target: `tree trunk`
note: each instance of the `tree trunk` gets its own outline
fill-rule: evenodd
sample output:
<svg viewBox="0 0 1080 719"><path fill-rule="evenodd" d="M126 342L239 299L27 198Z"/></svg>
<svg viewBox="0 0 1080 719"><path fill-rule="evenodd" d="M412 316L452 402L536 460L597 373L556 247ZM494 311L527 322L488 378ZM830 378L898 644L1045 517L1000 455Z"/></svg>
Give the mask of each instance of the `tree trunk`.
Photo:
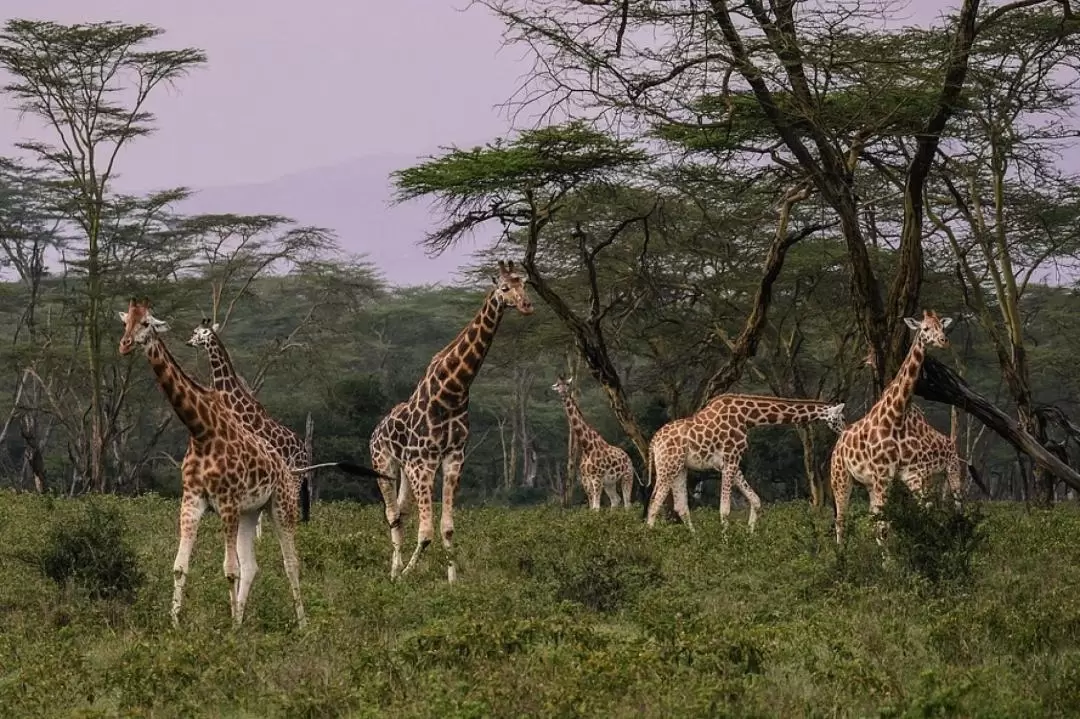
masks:
<svg viewBox="0 0 1080 719"><path fill-rule="evenodd" d="M28 412L22 419L21 432L25 444L24 457L24 465L31 477L35 491L40 494L44 494L47 489L47 485L43 453L36 432L36 424Z"/></svg>

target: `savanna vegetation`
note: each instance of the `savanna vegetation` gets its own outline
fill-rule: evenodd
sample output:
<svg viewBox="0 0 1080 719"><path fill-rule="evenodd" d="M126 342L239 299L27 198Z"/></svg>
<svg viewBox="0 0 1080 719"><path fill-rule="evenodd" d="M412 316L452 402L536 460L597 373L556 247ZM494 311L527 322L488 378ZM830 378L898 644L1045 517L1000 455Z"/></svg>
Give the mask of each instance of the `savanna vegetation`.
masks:
<svg viewBox="0 0 1080 719"><path fill-rule="evenodd" d="M508 109L541 120L478 148L450 148L390 177L402 200L433 200L445 217L426 238L392 238L444 251L479 226L502 229L498 241L476 253L457 286L391 287L363 257L345 256L333 231L278 216L184 215L174 209L187 187L129 196L114 189L127 147L156 129L146 101L167 85L194 82L207 59L198 48L166 49L168 35L151 26L8 21L0 34L3 98L45 126L44 139L20 143L0 165L0 363L9 405L0 418L1 706L4 715L267 715L861 715L1068 716L1076 711L1075 543L1077 474L1080 328L1080 182L1063 159L1074 148L1080 27L1068 0L966 1L930 26L903 27L884 5L709 0L477 0L470 12L492 12L506 23L506 41L535 55L535 68ZM299 431L311 420L317 460L367 459L367 438L382 414L409 394L431 357L479 307L495 261L509 257L526 268L537 313L506 318L472 392L472 435L460 495L461 582L444 587L432 559L402 586L389 584L387 536L374 485L320 473L312 522L299 530L304 589L313 627L293 632L284 580L264 542L248 626L228 635L215 520L207 520L196 552L183 630L165 630L179 475L187 439L141 358L116 354L126 298L149 295L179 361L205 379L205 357L181 344L204 315L214 319L241 372L273 415ZM694 411L715 394L732 390L845 401L849 421L862 415L897 369L909 338L902 320L928 306L956 319L948 351L931 351L915 399L977 469L983 486L968 486L966 511L926 510L896 498L887 564L863 531L837 550L830 539L827 461L834 436L823 427L757 429L743 471L767 503L760 533L719 535L715 476L697 476L698 537L675 525L646 533L637 511L593 516L581 510L562 408L549 386L560 373L576 375L584 414L642 468L648 438L661 424Z"/></svg>
<svg viewBox="0 0 1080 719"><path fill-rule="evenodd" d="M176 503L151 495L129 498L94 496L78 503L4 492L3 546L0 711L5 716L304 716L485 717L498 716L888 716L1075 716L1078 706L1077 594L1080 518L1073 503L1033 514L1016 503L993 503L979 528L986 535L971 554L970 572L934 582L901 552L884 567L864 511L844 555L835 552L830 512L799 501L771 505L756 533L732 526L724 540L718 522L699 515L697 536L672 523L646 530L636 512L590 513L586 508L467 508L457 513L459 581L449 586L440 562L427 560L407 583L387 581L387 544L381 508L340 502L322 504L316 520L299 527L309 628L298 633L275 542L259 543L259 576L242 630L230 632L216 516L207 517L192 565L182 629L172 630L168 619ZM41 535L50 526L64 526L68 534L95 536L117 556L130 557L142 576L103 555L93 564L106 586L52 569L60 585L42 571L42 555L61 567L73 549Z"/></svg>

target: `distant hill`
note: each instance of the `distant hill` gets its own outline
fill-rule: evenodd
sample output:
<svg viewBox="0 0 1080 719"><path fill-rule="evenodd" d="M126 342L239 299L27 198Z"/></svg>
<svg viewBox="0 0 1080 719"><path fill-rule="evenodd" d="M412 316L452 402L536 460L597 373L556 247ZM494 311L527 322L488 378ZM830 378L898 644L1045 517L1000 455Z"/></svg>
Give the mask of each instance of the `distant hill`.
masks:
<svg viewBox="0 0 1080 719"><path fill-rule="evenodd" d="M468 260L469 254L494 239L497 229L494 225L484 233L467 239L458 247L437 258L429 258L418 244L439 220L424 203L416 202L394 206L390 203L392 192L389 176L392 171L412 165L417 159L400 153L364 157L334 165L299 172L261 183L204 188L175 208L183 213L206 213L279 214L291 217L300 223L327 227L337 232L341 246L348 253L364 253L379 268L388 282L399 286L453 281L459 266Z"/></svg>

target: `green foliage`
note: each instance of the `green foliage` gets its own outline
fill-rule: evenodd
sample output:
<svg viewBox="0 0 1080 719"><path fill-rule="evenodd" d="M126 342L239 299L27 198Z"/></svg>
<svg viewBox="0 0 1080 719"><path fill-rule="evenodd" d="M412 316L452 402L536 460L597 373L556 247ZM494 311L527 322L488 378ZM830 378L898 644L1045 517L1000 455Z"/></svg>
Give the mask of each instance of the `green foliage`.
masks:
<svg viewBox="0 0 1080 719"><path fill-rule="evenodd" d="M393 174L400 201L432 194L453 198L485 198L509 192L542 191L553 186L571 185L587 179L596 178L643 163L647 156L631 142L617 139L593 129L584 121L573 121L565 124L524 131L511 141L497 140L489 145L468 150L448 147L445 155Z"/></svg>
<svg viewBox="0 0 1080 719"><path fill-rule="evenodd" d="M235 715L286 716L801 716L1073 716L1078 708L1074 685L1080 673L1080 600L1073 589L1080 578L1080 515L1072 505L1030 514L1017 505L989 505L976 569L964 586L944 583L932 594L908 572L883 572L856 583L835 575L830 513L801 504L768 504L756 534L746 533L738 510L725 538L715 508L695 511L696 536L676 524L644 529L638 512L537 509L461 509L457 514L458 584L447 585L437 541L406 582L388 582L390 545L381 508L329 502L299 533L303 591L310 618L308 630L297 632L276 542L258 544L259 572L243 628L230 632L219 519L207 515L193 555L181 632L167 629L177 502L154 497L100 497L94 504L121 517L147 581L132 604L92 602L47 591L53 583L28 564L0 564L0 657L0 716ZM0 493L0 546L34 546L41 528L82 514L83 502ZM863 503L853 522L848 552L880 558Z"/></svg>
<svg viewBox="0 0 1080 719"><path fill-rule="evenodd" d="M116 508L86 504L83 511L54 524L47 532L43 548L36 560L42 573L62 589L74 588L92 599L114 599L132 603L145 579L134 552L125 540L125 518Z"/></svg>
<svg viewBox="0 0 1080 719"><path fill-rule="evenodd" d="M957 508L951 499L945 500L934 494L924 502L914 494L897 478L888 487L883 516L888 525L889 548L908 569L917 573L933 584L944 582L962 583L970 580L975 557L986 540L986 534L982 525L986 516L977 506Z"/></svg>
<svg viewBox="0 0 1080 719"><path fill-rule="evenodd" d="M810 119L830 133L849 133L857 123L873 129L877 139L906 136L920 131L938 100L940 89L930 86L902 86L898 84L886 84L873 88L854 86L833 89L819 98L809 117L790 92L774 93L773 98L779 111L797 127L806 126L806 120ZM693 110L702 118L723 118L696 126L688 123L659 123L651 130L657 137L691 151L729 152L755 144L772 142L775 134L761 105L751 91L740 91L722 95L705 94L696 99ZM961 111L971 106L970 98L962 97L957 109Z"/></svg>

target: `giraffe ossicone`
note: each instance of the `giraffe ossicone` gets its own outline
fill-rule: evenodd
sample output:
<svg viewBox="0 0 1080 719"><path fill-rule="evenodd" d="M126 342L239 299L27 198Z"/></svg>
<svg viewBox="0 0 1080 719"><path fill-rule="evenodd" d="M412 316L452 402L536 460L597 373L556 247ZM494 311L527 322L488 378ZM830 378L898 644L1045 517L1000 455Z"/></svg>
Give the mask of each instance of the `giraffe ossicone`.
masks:
<svg viewBox="0 0 1080 719"><path fill-rule="evenodd" d="M629 510L631 506L631 495L635 475L630 457L624 450L609 443L586 421L572 392L572 378L559 377L551 388L562 398L572 441L581 451L578 468L581 483L586 494L590 509L599 512L602 492L607 495L612 509L619 506L619 490L622 494L622 505Z"/></svg>
<svg viewBox="0 0 1080 719"><path fill-rule="evenodd" d="M726 526L730 512L731 487L736 486L749 504L748 526L753 532L761 504L760 499L743 476L740 465L748 444L747 430L756 425L803 424L821 420L838 433L844 430L843 403L835 404L819 400L785 398L761 395L725 394L716 397L695 414L666 423L653 436L650 442L646 484L651 484L654 468L656 485L647 511L647 526L653 527L668 494L672 494L675 511L690 531L694 531L689 511L687 491L687 470L717 470L721 472L720 510L722 524Z"/></svg>
<svg viewBox="0 0 1080 719"><path fill-rule="evenodd" d="M178 626L185 582L200 520L211 505L220 517L225 538L224 572L229 584L230 613L236 625L242 623L249 591L258 569L254 545L255 526L260 511L269 504L274 529L279 539L285 569L300 627L307 624L299 586L299 563L294 544L297 504L295 484L283 460L243 425L222 400L220 392L197 383L177 363L158 333L168 329L168 324L152 316L149 301L130 299L127 312L119 313L125 326L118 352L124 356L142 346L160 388L191 435L182 466L182 496L180 510L180 541L173 567L174 589L170 615L174 626Z"/></svg>
<svg viewBox="0 0 1080 719"><path fill-rule="evenodd" d="M499 261L498 272L478 312L450 343L434 355L421 379L408 399L394 406L379 423L370 439L372 464L378 472L397 479L379 479L392 543L391 580L403 576L413 569L424 551L433 540L433 495L436 475L441 469L443 481L442 510L440 529L446 558L448 582L456 581L457 567L453 550L453 504L464 461L469 432L469 387L481 368L506 309L512 308L522 315L531 315L535 309L526 291L525 276L515 271L514 263ZM403 520L413 499L417 505L419 520L417 544L407 565L402 567Z"/></svg>

